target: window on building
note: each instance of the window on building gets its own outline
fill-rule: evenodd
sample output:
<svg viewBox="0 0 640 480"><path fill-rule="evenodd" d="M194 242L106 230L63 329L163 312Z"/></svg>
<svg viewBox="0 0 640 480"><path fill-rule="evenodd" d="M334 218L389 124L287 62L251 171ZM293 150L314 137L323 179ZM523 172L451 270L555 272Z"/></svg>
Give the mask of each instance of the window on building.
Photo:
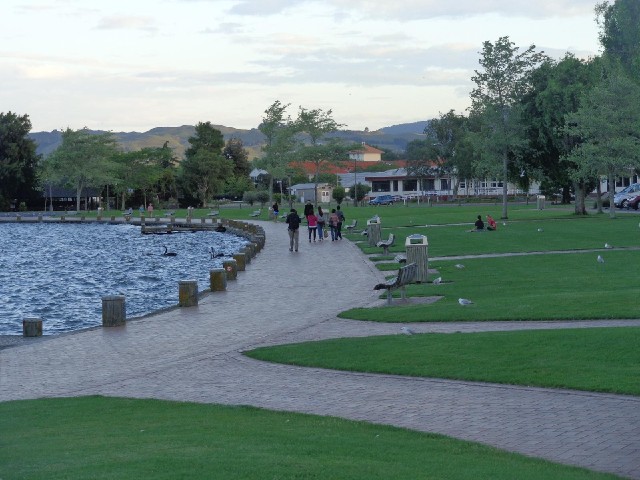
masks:
<svg viewBox="0 0 640 480"><path fill-rule="evenodd" d="M404 191L414 191L414 192L418 190L418 186L417 179L407 179L403 181L403 187Z"/></svg>
<svg viewBox="0 0 640 480"><path fill-rule="evenodd" d="M388 180L381 180L377 181L372 181L372 191L375 192L390 192L391 190L391 182Z"/></svg>
<svg viewBox="0 0 640 480"><path fill-rule="evenodd" d="M435 180L433 179L423 179L422 183L424 192L425 191L434 191L435 189Z"/></svg>
<svg viewBox="0 0 640 480"><path fill-rule="evenodd" d="M441 179L440 182L440 189L443 190L449 190L450 188L450 183L449 179Z"/></svg>

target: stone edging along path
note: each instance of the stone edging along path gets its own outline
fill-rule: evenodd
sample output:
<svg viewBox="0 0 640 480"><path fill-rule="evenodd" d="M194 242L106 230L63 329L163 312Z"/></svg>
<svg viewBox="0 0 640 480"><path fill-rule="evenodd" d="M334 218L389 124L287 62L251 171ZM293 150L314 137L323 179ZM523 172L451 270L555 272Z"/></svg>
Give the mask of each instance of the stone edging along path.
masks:
<svg viewBox="0 0 640 480"><path fill-rule="evenodd" d="M399 333L399 325L342 320L335 317L342 310L379 303L373 287L383 276L352 242L308 242L302 230L300 252L289 253L285 224L259 221L268 239L264 249L225 291L208 295L195 307L175 309L127 323L124 327L100 328L0 350L0 400L62 396L101 395L249 405L271 409L335 416L444 434L558 462L640 479L640 397L383 375L376 375L269 364L244 357L241 352L255 346L345 336L357 336ZM513 328L507 321L497 324L481 323L412 326L415 330L449 328L464 331ZM571 326L609 326L615 322L562 322ZM528 326L548 329L548 322L534 322ZM627 325L634 321L619 321L618 325Z"/></svg>

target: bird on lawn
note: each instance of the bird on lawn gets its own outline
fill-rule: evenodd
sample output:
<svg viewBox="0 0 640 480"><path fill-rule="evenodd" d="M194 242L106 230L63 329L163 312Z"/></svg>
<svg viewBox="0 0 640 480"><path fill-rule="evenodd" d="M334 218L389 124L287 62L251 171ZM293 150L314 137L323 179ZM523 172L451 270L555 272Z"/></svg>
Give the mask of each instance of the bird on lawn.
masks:
<svg viewBox="0 0 640 480"><path fill-rule="evenodd" d="M474 303L470 300L463 298L459 298L458 301L459 304L464 306L465 305L469 305Z"/></svg>
<svg viewBox="0 0 640 480"><path fill-rule="evenodd" d="M542 228L538 228L537 231L539 232L543 232L543 229Z"/></svg>
<svg viewBox="0 0 640 480"><path fill-rule="evenodd" d="M613 248L610 244L606 243L605 243L604 247L605 249L609 249Z"/></svg>
<svg viewBox="0 0 640 480"><path fill-rule="evenodd" d="M417 333L408 327L404 326L400 329L403 334L408 335L412 335Z"/></svg>
<svg viewBox="0 0 640 480"><path fill-rule="evenodd" d="M435 285L440 285L442 281L442 278L440 277L438 277L434 279L432 283Z"/></svg>
<svg viewBox="0 0 640 480"><path fill-rule="evenodd" d="M459 269L463 269L466 267L462 264L456 264L455 267Z"/></svg>
<svg viewBox="0 0 640 480"><path fill-rule="evenodd" d="M598 255L597 258L597 262L601 264L604 264L605 262L604 258L600 255Z"/></svg>

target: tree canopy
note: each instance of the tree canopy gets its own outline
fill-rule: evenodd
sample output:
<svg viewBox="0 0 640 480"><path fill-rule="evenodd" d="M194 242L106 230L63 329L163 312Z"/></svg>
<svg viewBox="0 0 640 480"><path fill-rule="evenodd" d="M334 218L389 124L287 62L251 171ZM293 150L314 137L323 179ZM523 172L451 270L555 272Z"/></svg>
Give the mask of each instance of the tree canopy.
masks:
<svg viewBox="0 0 640 480"><path fill-rule="evenodd" d="M31 129L31 123L27 115L20 116L11 112L0 113L0 209L8 209L11 202L15 201L18 205L23 201L36 197L37 177L36 171L39 157L36 153L36 145L28 136Z"/></svg>

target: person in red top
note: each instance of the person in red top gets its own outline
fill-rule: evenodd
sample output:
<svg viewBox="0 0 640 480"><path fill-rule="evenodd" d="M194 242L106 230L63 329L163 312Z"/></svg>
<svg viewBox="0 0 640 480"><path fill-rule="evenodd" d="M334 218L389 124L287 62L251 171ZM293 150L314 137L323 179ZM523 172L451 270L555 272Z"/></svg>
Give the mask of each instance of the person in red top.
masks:
<svg viewBox="0 0 640 480"><path fill-rule="evenodd" d="M318 219L316 215L315 215L313 211L313 207L312 207L306 217L308 225L309 239L310 243L313 235L313 242L316 242L317 228L317 223Z"/></svg>
<svg viewBox="0 0 640 480"><path fill-rule="evenodd" d="M497 225L494 219L489 215L486 215L488 227L487 225L487 230L494 231L497 229Z"/></svg>

